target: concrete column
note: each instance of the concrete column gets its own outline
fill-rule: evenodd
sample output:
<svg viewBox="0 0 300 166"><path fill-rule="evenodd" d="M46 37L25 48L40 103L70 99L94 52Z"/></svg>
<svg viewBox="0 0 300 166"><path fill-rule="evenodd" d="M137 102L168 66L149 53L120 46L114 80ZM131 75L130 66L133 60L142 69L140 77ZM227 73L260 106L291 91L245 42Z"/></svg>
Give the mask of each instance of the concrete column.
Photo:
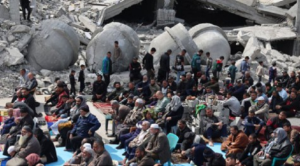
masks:
<svg viewBox="0 0 300 166"><path fill-rule="evenodd" d="M299 56L300 54L300 0L297 0L297 10L295 22L295 26L297 37L295 41L294 40L294 44L293 55L295 56Z"/></svg>
<svg viewBox="0 0 300 166"><path fill-rule="evenodd" d="M15 22L16 24L20 24L20 19L19 4L19 0L9 0L10 5L9 10L11 20Z"/></svg>

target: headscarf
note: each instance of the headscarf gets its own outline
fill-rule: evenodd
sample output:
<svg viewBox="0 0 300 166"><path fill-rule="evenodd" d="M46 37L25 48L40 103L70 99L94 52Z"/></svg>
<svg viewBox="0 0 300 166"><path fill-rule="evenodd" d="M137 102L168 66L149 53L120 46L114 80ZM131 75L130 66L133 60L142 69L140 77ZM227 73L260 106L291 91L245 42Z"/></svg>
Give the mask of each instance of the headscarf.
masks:
<svg viewBox="0 0 300 166"><path fill-rule="evenodd" d="M274 145L279 144L285 139L287 138L287 134L283 128L279 128L275 129L273 133L276 133L277 135L275 139L269 143L267 147L265 149L265 153L269 153L270 150Z"/></svg>
<svg viewBox="0 0 300 166"><path fill-rule="evenodd" d="M87 105L86 103L86 99L82 96L77 96L76 99L80 99L81 100L81 104L79 106L75 105L72 109L71 107L70 113L70 117L72 117L77 114L79 114L80 108Z"/></svg>
<svg viewBox="0 0 300 166"><path fill-rule="evenodd" d="M182 106L180 97L176 95L175 94L172 98L171 102L167 104L166 109L166 111L172 111L176 112L179 108L181 106Z"/></svg>
<svg viewBox="0 0 300 166"><path fill-rule="evenodd" d="M26 157L26 159L28 163L28 164L33 165L37 164L38 163L40 159L39 155L35 154L36 153L32 153Z"/></svg>

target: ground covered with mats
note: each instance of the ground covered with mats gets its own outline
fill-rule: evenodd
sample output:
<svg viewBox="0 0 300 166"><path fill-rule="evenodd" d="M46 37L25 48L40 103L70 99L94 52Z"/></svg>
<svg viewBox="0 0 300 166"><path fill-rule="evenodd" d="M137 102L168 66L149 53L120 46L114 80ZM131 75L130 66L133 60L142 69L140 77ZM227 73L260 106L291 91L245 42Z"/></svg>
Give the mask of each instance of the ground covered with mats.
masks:
<svg viewBox="0 0 300 166"><path fill-rule="evenodd" d="M59 147L61 148L56 148L58 159L58 161L53 163L48 164L45 166L61 166L72 157L72 153L70 152L64 151L64 147ZM121 155L124 153L124 149L120 150L117 150L116 147L118 145L106 144L105 147L106 149L110 154L113 160L115 160L119 161L123 160L124 156ZM221 152L220 147L221 147L221 143L215 143L214 147L212 147L210 148L216 152L221 153L222 153L225 158L225 153ZM190 166L190 164L184 163L180 164L175 164L173 165L180 166ZM8 157L2 155L2 152L0 152L0 159L4 159ZM7 160L4 160L1 162L1 166L5 166ZM164 165L167 166L167 164Z"/></svg>

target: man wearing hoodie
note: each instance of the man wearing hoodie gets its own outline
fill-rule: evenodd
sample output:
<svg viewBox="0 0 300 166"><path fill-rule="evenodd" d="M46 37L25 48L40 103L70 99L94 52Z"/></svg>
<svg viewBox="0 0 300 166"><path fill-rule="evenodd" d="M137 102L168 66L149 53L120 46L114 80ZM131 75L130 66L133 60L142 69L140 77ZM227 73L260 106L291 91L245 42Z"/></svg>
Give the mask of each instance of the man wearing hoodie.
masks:
<svg viewBox="0 0 300 166"><path fill-rule="evenodd" d="M197 73L200 72L201 72L201 57L203 53L203 50L199 50L196 54L193 55L192 61L191 63L192 71L194 75L194 79L196 84L198 84L198 80Z"/></svg>
<svg viewBox="0 0 300 166"><path fill-rule="evenodd" d="M243 75L244 76L246 71L250 71L250 66L248 60L249 62L249 58L247 55L244 60L243 60L241 64L240 71Z"/></svg>

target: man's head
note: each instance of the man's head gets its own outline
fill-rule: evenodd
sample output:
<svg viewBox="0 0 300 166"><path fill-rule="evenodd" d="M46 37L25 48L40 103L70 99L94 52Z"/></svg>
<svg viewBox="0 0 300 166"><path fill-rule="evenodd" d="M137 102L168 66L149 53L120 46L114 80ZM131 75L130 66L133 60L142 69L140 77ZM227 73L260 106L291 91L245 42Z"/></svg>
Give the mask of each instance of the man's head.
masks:
<svg viewBox="0 0 300 166"><path fill-rule="evenodd" d="M247 55L245 58L245 61L248 61L249 59L249 57Z"/></svg>
<svg viewBox="0 0 300 166"><path fill-rule="evenodd" d="M33 73L29 72L31 73L27 73L29 74L27 75L29 80L33 79L34 77Z"/></svg>
<svg viewBox="0 0 300 166"><path fill-rule="evenodd" d="M288 74L286 70L285 70L281 73L283 73L283 76L287 76Z"/></svg>
<svg viewBox="0 0 300 166"><path fill-rule="evenodd" d="M164 98L164 96L162 92L161 91L157 91L156 94L157 99L160 100Z"/></svg>
<svg viewBox="0 0 300 166"><path fill-rule="evenodd" d="M190 80L192 78L192 74L191 73L187 73L186 76L187 80Z"/></svg>
<svg viewBox="0 0 300 166"><path fill-rule="evenodd" d="M278 116L280 120L285 120L286 118L286 113L283 111L281 111Z"/></svg>
<svg viewBox="0 0 300 166"><path fill-rule="evenodd" d="M13 108L13 103L9 102L8 101L5 105L5 108L8 109Z"/></svg>
<svg viewBox="0 0 300 166"><path fill-rule="evenodd" d="M210 52L206 52L206 56L209 57L210 57Z"/></svg>
<svg viewBox="0 0 300 166"><path fill-rule="evenodd" d="M26 88L22 88L21 93L23 97L25 97L29 94L29 90Z"/></svg>
<svg viewBox="0 0 300 166"><path fill-rule="evenodd" d="M168 85L168 84L167 80L163 80L162 85L163 87L167 87Z"/></svg>
<svg viewBox="0 0 300 166"><path fill-rule="evenodd" d="M249 98L250 96L250 94L246 92L243 94L243 99Z"/></svg>
<svg viewBox="0 0 300 166"><path fill-rule="evenodd" d="M116 89L120 89L121 87L121 86L120 82L116 82L115 81L114 86Z"/></svg>
<svg viewBox="0 0 300 166"><path fill-rule="evenodd" d="M21 135L24 136L30 137L34 134L33 133L32 129L28 126L24 126L21 130Z"/></svg>
<svg viewBox="0 0 300 166"><path fill-rule="evenodd" d="M150 54L154 54L156 51L157 50L153 47L152 49L151 47Z"/></svg>
<svg viewBox="0 0 300 166"><path fill-rule="evenodd" d="M236 84L238 87L242 86L242 81L243 80L239 79L237 81L236 79Z"/></svg>
<svg viewBox="0 0 300 166"><path fill-rule="evenodd" d="M170 101L171 100L173 96L173 92L169 92L168 94L167 92L167 97Z"/></svg>
<svg viewBox="0 0 300 166"><path fill-rule="evenodd" d="M89 110L90 112L89 107L88 105L84 105L86 106L82 106L80 109L80 114L83 118L84 117L89 114Z"/></svg>
<svg viewBox="0 0 300 166"><path fill-rule="evenodd" d="M233 93L234 92L229 91L227 94L227 97L228 99L232 97Z"/></svg>
<svg viewBox="0 0 300 166"><path fill-rule="evenodd" d="M107 57L110 58L111 56L111 52L107 52Z"/></svg>
<svg viewBox="0 0 300 166"><path fill-rule="evenodd" d="M253 134L250 134L248 138L249 142L249 143L253 143L257 141L257 135L255 133L251 133Z"/></svg>
<svg viewBox="0 0 300 166"><path fill-rule="evenodd" d="M206 108L206 116L211 117L213 116L213 110L210 108Z"/></svg>
<svg viewBox="0 0 300 166"><path fill-rule="evenodd" d="M139 159L139 160L143 158L146 154L145 150L143 146L138 146L135 152L135 157Z"/></svg>
<svg viewBox="0 0 300 166"><path fill-rule="evenodd" d="M293 92L290 92L290 98L292 99L296 99L297 97L297 93L295 91L291 91Z"/></svg>
<svg viewBox="0 0 300 166"><path fill-rule="evenodd" d="M58 82L55 90L57 94L58 93L59 94L64 91L65 85L65 83L61 81L59 82Z"/></svg>
<svg viewBox="0 0 300 166"><path fill-rule="evenodd" d="M144 100L140 98L138 98L135 102L135 106L139 108L143 108L144 106Z"/></svg>
<svg viewBox="0 0 300 166"><path fill-rule="evenodd" d="M167 54L170 55L172 54L172 50L170 48L168 51L167 49Z"/></svg>
<svg viewBox="0 0 300 166"><path fill-rule="evenodd" d="M245 75L248 79L250 77L250 73L251 72L247 71L246 70Z"/></svg>
<svg viewBox="0 0 300 166"><path fill-rule="evenodd" d="M99 139L96 139L93 144L93 149L96 154L99 154L105 150L103 141Z"/></svg>
<svg viewBox="0 0 300 166"><path fill-rule="evenodd" d="M220 56L220 60L223 61L224 60L224 56Z"/></svg>
<svg viewBox="0 0 300 166"><path fill-rule="evenodd" d="M238 134L238 130L239 131L237 126L231 126L230 129L230 133L235 136Z"/></svg>
<svg viewBox="0 0 300 166"><path fill-rule="evenodd" d="M147 75L144 75L143 78L143 83L144 83L148 82L148 78Z"/></svg>
<svg viewBox="0 0 300 166"><path fill-rule="evenodd" d="M201 75L201 80L206 80L208 78L204 75L205 74Z"/></svg>
<svg viewBox="0 0 300 166"><path fill-rule="evenodd" d="M151 86L155 85L156 82L155 79L151 79L150 81L150 85L153 85Z"/></svg>
<svg viewBox="0 0 300 166"><path fill-rule="evenodd" d="M23 76L26 74L26 70L25 69L21 69L20 71L20 75Z"/></svg>
<svg viewBox="0 0 300 166"><path fill-rule="evenodd" d="M21 109L20 107L20 116L23 118L28 115L28 109L26 107L22 107Z"/></svg>
<svg viewBox="0 0 300 166"><path fill-rule="evenodd" d="M112 100L111 102L111 106L112 110L115 110L119 108L119 102L116 100Z"/></svg>
<svg viewBox="0 0 300 166"><path fill-rule="evenodd" d="M75 75L76 71L75 70L71 70L71 75Z"/></svg>
<svg viewBox="0 0 300 166"><path fill-rule="evenodd" d="M181 81L185 81L186 79L186 75L184 74L182 75L181 76Z"/></svg>
<svg viewBox="0 0 300 166"><path fill-rule="evenodd" d="M134 63L137 63L138 59L138 57L134 57L133 60Z"/></svg>
<svg viewBox="0 0 300 166"><path fill-rule="evenodd" d="M251 119L252 118L256 115L255 114L254 110L249 110L248 115Z"/></svg>
<svg viewBox="0 0 300 166"><path fill-rule="evenodd" d="M199 50L198 53L199 57L200 56L203 54L203 50Z"/></svg>
<svg viewBox="0 0 300 166"><path fill-rule="evenodd" d="M154 135L158 134L161 130L161 129L158 124L151 124L150 128L150 132L153 136Z"/></svg>
<svg viewBox="0 0 300 166"><path fill-rule="evenodd" d="M83 153L82 154L83 160L87 160L91 158L93 158L94 154L94 153L93 149L92 149L88 147L87 147L83 149Z"/></svg>
<svg viewBox="0 0 300 166"><path fill-rule="evenodd" d="M144 113L145 119L145 120L149 120L152 119L152 115L150 111L146 111L146 113ZM150 123L149 126L150 128Z"/></svg>
<svg viewBox="0 0 300 166"><path fill-rule="evenodd" d="M263 91L261 87L257 88L256 87L256 91L259 97L260 96L263 94Z"/></svg>
<svg viewBox="0 0 300 166"><path fill-rule="evenodd" d="M78 97L76 97L75 101L77 106L80 106L83 100L84 99L80 96Z"/></svg>
<svg viewBox="0 0 300 166"><path fill-rule="evenodd" d="M270 83L266 83L265 86L267 91L271 89L271 84Z"/></svg>
<svg viewBox="0 0 300 166"><path fill-rule="evenodd" d="M211 83L216 83L217 82L217 78L216 77L212 77L211 79Z"/></svg>
<svg viewBox="0 0 300 166"><path fill-rule="evenodd" d="M184 49L183 49L180 54L182 56L184 56L186 54L186 50Z"/></svg>
<svg viewBox="0 0 300 166"><path fill-rule="evenodd" d="M150 127L150 125L149 121L143 121L142 124L142 129L143 131L147 131Z"/></svg>
<svg viewBox="0 0 300 166"><path fill-rule="evenodd" d="M114 44L115 47L118 47L119 45L118 41L115 41Z"/></svg>
<svg viewBox="0 0 300 166"><path fill-rule="evenodd" d="M179 120L178 123L178 127L181 131L182 130L186 127L186 121L184 120Z"/></svg>
<svg viewBox="0 0 300 166"><path fill-rule="evenodd" d="M97 81L101 82L102 80L102 75L101 74L97 74Z"/></svg>
<svg viewBox="0 0 300 166"><path fill-rule="evenodd" d="M288 133L292 130L291 125L290 123L284 123L283 125L283 129Z"/></svg>
<svg viewBox="0 0 300 166"><path fill-rule="evenodd" d="M215 154L213 150L212 150L208 147L206 147L203 152L203 156L205 159L205 160L209 162L214 156L214 154Z"/></svg>
<svg viewBox="0 0 300 166"><path fill-rule="evenodd" d="M69 96L68 95L64 95L60 98L62 98L62 102L65 103L68 99L69 101Z"/></svg>
<svg viewBox="0 0 300 166"><path fill-rule="evenodd" d="M260 106L264 104L265 104L265 98L262 96L261 96L257 98L257 104Z"/></svg>
<svg viewBox="0 0 300 166"><path fill-rule="evenodd" d="M235 166L236 164L236 158L235 154L228 154L226 157L226 166Z"/></svg>
<svg viewBox="0 0 300 166"><path fill-rule="evenodd" d="M280 82L276 87L276 91L279 92L283 91L282 90L282 84Z"/></svg>

